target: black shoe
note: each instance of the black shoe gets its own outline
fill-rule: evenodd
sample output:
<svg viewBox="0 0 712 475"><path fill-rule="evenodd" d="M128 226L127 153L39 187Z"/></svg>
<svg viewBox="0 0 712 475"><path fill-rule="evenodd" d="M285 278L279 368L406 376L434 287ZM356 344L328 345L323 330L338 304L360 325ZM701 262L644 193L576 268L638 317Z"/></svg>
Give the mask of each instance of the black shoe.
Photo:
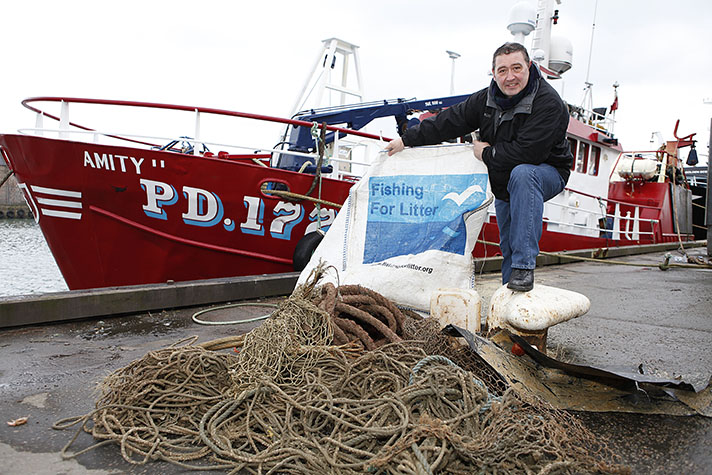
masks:
<svg viewBox="0 0 712 475"><path fill-rule="evenodd" d="M511 274L507 287L512 290L525 292L532 290L534 282L534 269L519 269L513 268Z"/></svg>

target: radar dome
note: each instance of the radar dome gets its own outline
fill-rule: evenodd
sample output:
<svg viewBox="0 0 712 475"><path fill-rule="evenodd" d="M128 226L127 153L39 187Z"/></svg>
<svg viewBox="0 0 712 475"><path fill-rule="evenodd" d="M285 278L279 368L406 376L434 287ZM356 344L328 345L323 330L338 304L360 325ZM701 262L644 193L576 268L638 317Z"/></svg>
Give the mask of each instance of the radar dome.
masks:
<svg viewBox="0 0 712 475"><path fill-rule="evenodd" d="M518 36L522 38L532 32L536 25L536 11L535 7L527 2L519 2L513 6L509 13L508 30L516 37Z"/></svg>
<svg viewBox="0 0 712 475"><path fill-rule="evenodd" d="M567 38L561 37L552 37L550 45L549 64L549 69L561 74L567 71L571 68L572 64L573 48L571 43Z"/></svg>
<svg viewBox="0 0 712 475"><path fill-rule="evenodd" d="M539 63L543 62L546 58L546 53L543 49L537 48L532 52L531 59L536 62Z"/></svg>

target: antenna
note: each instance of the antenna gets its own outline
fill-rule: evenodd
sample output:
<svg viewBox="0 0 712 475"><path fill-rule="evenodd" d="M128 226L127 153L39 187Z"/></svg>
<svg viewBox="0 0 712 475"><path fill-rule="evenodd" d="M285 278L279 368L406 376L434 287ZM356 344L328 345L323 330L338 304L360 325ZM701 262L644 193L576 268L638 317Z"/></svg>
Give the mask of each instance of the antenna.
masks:
<svg viewBox="0 0 712 475"><path fill-rule="evenodd" d="M594 39L595 28L595 24L597 12L597 8L598 0L595 1L594 11L592 27L590 44L589 55L586 76L586 83L588 83L589 79L591 63L592 54Z"/></svg>
<svg viewBox="0 0 712 475"><path fill-rule="evenodd" d="M461 55L457 53L452 51L446 50L446 52L449 56L449 57L452 61L451 74L450 95L454 95L454 87L455 65L455 60L461 56Z"/></svg>
<svg viewBox="0 0 712 475"><path fill-rule="evenodd" d="M590 77L590 72L593 46L595 29L595 25L597 10L598 0L595 1L594 11L592 27L590 44L588 62L585 82L584 97L582 103L582 107L585 109L592 109L592 84L589 79Z"/></svg>

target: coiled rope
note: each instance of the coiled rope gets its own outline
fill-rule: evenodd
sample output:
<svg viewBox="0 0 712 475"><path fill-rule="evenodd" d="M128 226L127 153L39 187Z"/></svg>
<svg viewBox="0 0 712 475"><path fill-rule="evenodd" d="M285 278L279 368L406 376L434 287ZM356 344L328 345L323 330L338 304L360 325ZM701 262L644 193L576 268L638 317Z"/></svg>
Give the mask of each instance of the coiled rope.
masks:
<svg viewBox="0 0 712 475"><path fill-rule="evenodd" d="M209 321L201 320L196 317L215 311L224 309L228 309L242 307L263 307L278 308L278 305L266 303L237 303L233 304L228 304L201 310L193 314L191 318L196 323L206 325L226 325L251 323L267 319L272 313L257 317L227 321Z"/></svg>

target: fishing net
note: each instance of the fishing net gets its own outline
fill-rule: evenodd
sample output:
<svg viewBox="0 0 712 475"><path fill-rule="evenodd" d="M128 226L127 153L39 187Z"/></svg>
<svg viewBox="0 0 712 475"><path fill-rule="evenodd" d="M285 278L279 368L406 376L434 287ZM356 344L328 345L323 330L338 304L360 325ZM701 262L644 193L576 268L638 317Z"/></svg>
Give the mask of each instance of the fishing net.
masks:
<svg viewBox="0 0 712 475"><path fill-rule="evenodd" d="M106 443L119 444L123 458L135 465L161 459L190 469L220 469L233 473L392 473L415 474L450 473L627 473L607 444L581 424L574 416L512 391L495 374L473 359L469 351L441 333L436 323L396 309L371 290L355 287L316 286L316 278L296 290L263 325L239 339L239 354L212 351L191 341L153 352L110 375L101 385L101 395L92 413L56 422L56 429L78 424L79 428L62 453L69 458ZM82 427L100 442L91 447L69 453Z"/></svg>
<svg viewBox="0 0 712 475"><path fill-rule="evenodd" d="M265 380L284 385L300 385L323 354L326 347L332 343L333 335L329 314L311 302L315 291L312 285L300 286L289 299L285 300L273 314L260 326L246 334L242 342L242 347L236 362L231 366L230 375L233 385L229 393L235 395L245 390L256 388Z"/></svg>

